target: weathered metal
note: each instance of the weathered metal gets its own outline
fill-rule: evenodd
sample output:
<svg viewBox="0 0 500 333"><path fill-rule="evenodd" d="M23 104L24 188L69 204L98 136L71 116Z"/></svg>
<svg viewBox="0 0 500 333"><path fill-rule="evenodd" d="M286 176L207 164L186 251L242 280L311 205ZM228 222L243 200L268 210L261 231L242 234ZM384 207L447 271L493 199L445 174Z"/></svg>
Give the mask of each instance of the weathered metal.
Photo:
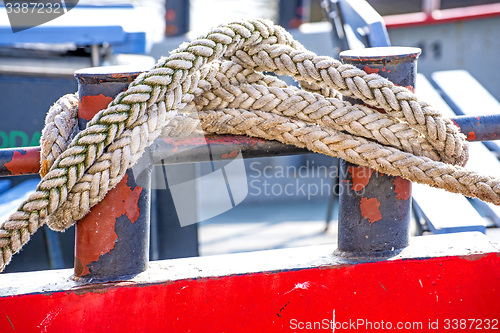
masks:
<svg viewBox="0 0 500 333"><path fill-rule="evenodd" d="M38 173L40 166L40 147L23 147L19 148L10 148L0 149L0 176L30 175Z"/></svg>
<svg viewBox="0 0 500 333"><path fill-rule="evenodd" d="M340 167L340 183L338 229L338 253L345 257L361 259L370 259L393 255L409 245L409 227L411 208L411 182L400 177L394 177L380 173L368 167L360 166L341 160ZM388 47L384 48L370 48L342 52L340 56L344 63L348 63L362 69L368 73L376 73L387 78L396 84L413 90L416 77L416 61L420 52L418 48Z"/></svg>
<svg viewBox="0 0 500 333"><path fill-rule="evenodd" d="M465 134L468 141L481 141L500 140L500 114L496 114L494 115L472 116L458 116L450 119L460 128L461 133Z"/></svg>
<svg viewBox="0 0 500 333"><path fill-rule="evenodd" d="M90 212L76 224L75 247L75 276L82 279L103 280L116 279L125 276L136 274L146 270L149 260L149 225L150 203L150 176L148 172L143 173L140 187L130 168L123 179L105 197L102 201L92 208ZM133 81L141 72L135 68L131 70L120 66L116 67L90 68L74 72L79 84L79 126L82 130L88 121L99 111L107 107L117 94L127 88L129 83Z"/></svg>
<svg viewBox="0 0 500 333"><path fill-rule="evenodd" d="M243 158L269 157L311 153L306 149L284 144L279 142L244 136L218 135L204 136L180 139L178 138L165 138L156 140L150 148L152 160L156 163L172 164L194 162L205 162L210 161L225 160L236 157L240 151ZM210 148L210 156L205 153L207 144Z"/></svg>
<svg viewBox="0 0 500 333"><path fill-rule="evenodd" d="M165 164L171 164L208 161L205 154L196 154L197 149L204 149L207 144L213 147L220 146L230 150L240 150L244 158L292 155L310 153L307 149L283 144L276 141L268 141L261 139L242 136L216 135L192 138L161 138L156 140L150 148L153 159L157 163L163 159ZM21 148L10 148L0 149L0 176L28 175L38 173L40 167L39 163L40 147L23 147ZM468 141L483 141L500 140L500 115L484 115L482 116L459 116L450 118L466 136ZM221 160L231 157L224 153L219 154L212 154L212 160Z"/></svg>
<svg viewBox="0 0 500 333"><path fill-rule="evenodd" d="M198 154L197 152L206 150L207 145L211 146L212 160L224 160L233 157L228 151L241 151L243 158L279 156L311 153L307 149L283 144L276 141L271 141L243 136L215 135L210 136L189 138L160 138L156 140L149 149L151 153L152 161L158 164L163 160L165 164L172 164L210 161L206 154ZM40 165L39 159L40 153L40 147L27 147L23 148L18 148L0 149L0 176L26 175L38 173ZM89 120L81 119L81 124L85 124ZM107 103L107 99L103 98L103 103Z"/></svg>

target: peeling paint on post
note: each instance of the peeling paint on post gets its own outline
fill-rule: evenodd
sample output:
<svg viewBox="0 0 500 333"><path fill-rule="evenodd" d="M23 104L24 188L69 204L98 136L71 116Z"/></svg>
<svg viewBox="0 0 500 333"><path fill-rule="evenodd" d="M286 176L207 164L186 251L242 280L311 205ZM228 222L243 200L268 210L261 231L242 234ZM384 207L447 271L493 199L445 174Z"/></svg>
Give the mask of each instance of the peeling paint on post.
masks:
<svg viewBox="0 0 500 333"><path fill-rule="evenodd" d="M354 165L341 159L340 168L340 182L338 251L344 257L360 259L369 259L390 256L409 245L409 226L411 207L411 182L400 177L394 177L377 172L367 167ZM370 73L376 73L387 78L397 85L406 87L413 91L416 75L416 61L420 52L418 48L398 47L384 47L345 51L340 54L341 59L346 63L353 65Z"/></svg>
<svg viewBox="0 0 500 333"><path fill-rule="evenodd" d="M40 168L40 147L23 147L19 148L0 149L0 176L11 176L31 174L37 174Z"/></svg>
<svg viewBox="0 0 500 333"><path fill-rule="evenodd" d="M122 180L83 218L76 224L75 263L74 273L79 279L100 281L111 280L140 273L146 270L149 262L149 233L150 203L150 172L142 173L140 183L144 188L138 185L130 168ZM79 126L80 130L84 129L88 121L98 112L107 107L117 94L124 90L141 72L134 68L114 67L100 67L84 69L74 72L79 84Z"/></svg>

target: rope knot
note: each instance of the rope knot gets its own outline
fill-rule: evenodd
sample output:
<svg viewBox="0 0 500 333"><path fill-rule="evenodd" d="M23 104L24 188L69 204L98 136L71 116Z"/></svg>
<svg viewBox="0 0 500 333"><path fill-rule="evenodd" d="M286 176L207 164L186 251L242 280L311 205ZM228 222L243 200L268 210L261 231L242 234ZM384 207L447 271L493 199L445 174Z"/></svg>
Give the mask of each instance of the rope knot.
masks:
<svg viewBox="0 0 500 333"><path fill-rule="evenodd" d="M254 20L227 24L214 29L205 36L181 45L167 57L160 59L153 69L138 76L126 91L120 93L108 107L97 114L82 131L72 138L76 121L78 98L76 94L63 96L49 111L41 141L41 181L36 190L0 228L0 270L44 222L56 230L63 230L82 217L112 189L158 136L187 136L197 133L250 135L307 148L312 151L342 158L356 164L372 167L381 172L472 196L500 205L500 180L463 169L467 156L465 138L450 121L405 88L399 87L375 74L370 74L326 56L318 56L307 50L282 28L264 20ZM275 76L265 75L263 71L292 76L302 87L289 87ZM341 100L341 95L360 98L364 104L353 104Z"/></svg>

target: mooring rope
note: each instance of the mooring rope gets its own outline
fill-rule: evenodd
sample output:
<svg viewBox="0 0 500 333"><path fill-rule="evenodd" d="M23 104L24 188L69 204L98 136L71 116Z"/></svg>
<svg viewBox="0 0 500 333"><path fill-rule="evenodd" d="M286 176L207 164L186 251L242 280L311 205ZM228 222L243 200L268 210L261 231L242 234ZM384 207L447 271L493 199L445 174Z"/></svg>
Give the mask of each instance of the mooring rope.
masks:
<svg viewBox="0 0 500 333"><path fill-rule="evenodd" d="M307 50L282 28L264 20L252 20L220 26L203 37L182 45L168 57L161 59L153 69L138 76L125 92L120 93L108 107L100 112L71 140L77 108L77 96L65 95L49 111L41 142L42 150L41 180L36 190L0 227L0 270L4 268L38 228L46 222L54 230L64 230L82 217L113 188L153 141L160 136L187 136L199 130L199 123L205 133L250 135L307 148L313 151L333 156L386 173L480 199L500 206L500 180L463 169L468 154L465 138L451 122L404 87L398 87L376 74L370 74L332 58L317 55ZM290 87L276 77L263 75L264 70L291 76L298 80L302 89ZM367 105L354 105L340 99L340 95L361 99ZM386 113L382 113L368 106L384 109Z"/></svg>

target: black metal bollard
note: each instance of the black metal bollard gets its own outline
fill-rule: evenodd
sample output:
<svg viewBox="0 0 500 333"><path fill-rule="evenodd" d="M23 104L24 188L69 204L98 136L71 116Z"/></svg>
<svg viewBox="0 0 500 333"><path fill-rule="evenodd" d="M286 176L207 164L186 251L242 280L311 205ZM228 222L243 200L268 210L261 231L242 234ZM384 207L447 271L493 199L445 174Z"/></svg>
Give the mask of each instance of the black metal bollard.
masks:
<svg viewBox="0 0 500 333"><path fill-rule="evenodd" d="M367 167L360 166L341 160L340 167L340 181L338 239L338 253L344 257L363 260L368 260L380 257L388 257L409 245L409 226L411 207L411 182L400 177L395 177L379 173ZM397 47L386 47L382 48L371 48L341 52L340 56L344 63L349 63L370 73L376 73L387 78L396 84L414 90L416 75L416 60L421 51L417 48Z"/></svg>
<svg viewBox="0 0 500 333"><path fill-rule="evenodd" d="M150 172L145 172L140 176L145 178L137 181L129 168L124 178L111 190L107 194L103 200L92 208L90 212L76 224L75 249L75 276L80 279L97 281L110 280L139 273L146 270L149 262L150 187ZM107 107L117 94L125 89L142 72L135 69L131 70L122 66L98 67L79 70L74 74L79 84L79 128L83 129L88 121L99 111Z"/></svg>

